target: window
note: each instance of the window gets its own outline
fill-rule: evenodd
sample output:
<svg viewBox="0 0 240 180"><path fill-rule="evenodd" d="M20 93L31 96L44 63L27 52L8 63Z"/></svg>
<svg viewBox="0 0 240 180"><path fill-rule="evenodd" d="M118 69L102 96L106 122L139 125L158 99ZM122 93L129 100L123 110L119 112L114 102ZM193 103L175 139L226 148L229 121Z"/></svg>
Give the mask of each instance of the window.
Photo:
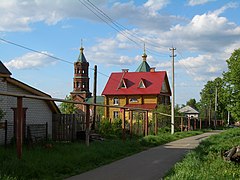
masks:
<svg viewBox="0 0 240 180"><path fill-rule="evenodd" d="M77 88L80 88L81 87L81 83L79 82L77 82Z"/></svg>
<svg viewBox="0 0 240 180"><path fill-rule="evenodd" d="M116 97L114 97L113 100L113 104L115 105L119 105L119 99Z"/></svg>
<svg viewBox="0 0 240 180"><path fill-rule="evenodd" d="M83 88L85 88L85 83L83 83Z"/></svg>
<svg viewBox="0 0 240 180"><path fill-rule="evenodd" d="M86 71L82 70L82 74L86 73L84 72Z"/></svg>
<svg viewBox="0 0 240 180"><path fill-rule="evenodd" d="M124 79L122 79L120 84L119 88L127 88L126 83Z"/></svg>
<svg viewBox="0 0 240 180"><path fill-rule="evenodd" d="M145 84L144 83L143 79L142 79L139 84L139 88L146 88Z"/></svg>
<svg viewBox="0 0 240 180"><path fill-rule="evenodd" d="M119 117L119 111L114 111L113 114L113 118L115 119Z"/></svg>
<svg viewBox="0 0 240 180"><path fill-rule="evenodd" d="M133 97L135 98L130 98L130 100L129 100L131 103L136 102L138 102L137 98Z"/></svg>

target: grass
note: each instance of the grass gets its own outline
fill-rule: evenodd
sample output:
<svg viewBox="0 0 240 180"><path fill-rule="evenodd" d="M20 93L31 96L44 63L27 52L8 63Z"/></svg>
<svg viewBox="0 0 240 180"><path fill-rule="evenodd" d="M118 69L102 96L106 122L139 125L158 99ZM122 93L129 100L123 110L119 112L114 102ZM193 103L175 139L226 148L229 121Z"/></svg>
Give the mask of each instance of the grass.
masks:
<svg viewBox="0 0 240 180"><path fill-rule="evenodd" d="M168 173L164 179L169 180L167 179L176 180L191 180L214 179L240 179L240 164L238 163L224 161L222 157L223 152L230 149L234 146L240 145L240 128L233 128L235 129L230 129L218 135L211 136L211 137L203 141L197 148L186 155L182 162L177 163L173 169Z"/></svg>
<svg viewBox="0 0 240 180"><path fill-rule="evenodd" d="M200 132L190 131L192 132L175 133L173 136L169 133L162 133L158 136L153 136L151 135L146 137L129 139L124 142L120 139L101 141L103 142L91 142L89 148L82 143L53 143L53 148L46 148L42 146L35 146L31 149L23 148L23 156L21 160L18 160L16 156L16 151L15 147L7 147L9 148L0 147L0 179L8 180L35 179L63 179L70 176L78 174L122 158L144 150L150 147L166 143L178 139L202 133Z"/></svg>

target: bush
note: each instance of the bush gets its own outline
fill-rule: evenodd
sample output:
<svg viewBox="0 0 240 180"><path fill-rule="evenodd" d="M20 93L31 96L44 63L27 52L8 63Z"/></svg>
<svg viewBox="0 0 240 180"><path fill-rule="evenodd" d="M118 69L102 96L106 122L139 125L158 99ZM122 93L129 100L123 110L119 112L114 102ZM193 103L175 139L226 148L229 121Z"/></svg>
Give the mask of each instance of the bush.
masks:
<svg viewBox="0 0 240 180"><path fill-rule="evenodd" d="M99 132L102 136L110 138L114 138L121 137L122 133L122 120L120 119L114 119L112 123L107 119L103 119L100 123L99 128Z"/></svg>

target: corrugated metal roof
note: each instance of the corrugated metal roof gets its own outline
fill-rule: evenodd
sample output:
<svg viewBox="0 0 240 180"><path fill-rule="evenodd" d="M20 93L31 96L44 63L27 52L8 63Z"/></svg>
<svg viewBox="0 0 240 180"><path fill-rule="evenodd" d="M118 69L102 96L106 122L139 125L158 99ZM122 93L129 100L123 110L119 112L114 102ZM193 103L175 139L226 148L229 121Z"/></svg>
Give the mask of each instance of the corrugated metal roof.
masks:
<svg viewBox="0 0 240 180"><path fill-rule="evenodd" d="M190 106L186 106L180 109L179 110L180 113L191 114L199 114L199 112Z"/></svg>
<svg viewBox="0 0 240 180"><path fill-rule="evenodd" d="M167 94L171 95L170 89L167 76L166 71L157 71L153 72L124 72L112 73L108 80L108 81L102 93L104 95L149 95L153 94L155 95L160 94L162 87L163 82L166 80L168 90ZM121 88L120 86L120 82L121 82L123 78L126 85L126 88ZM140 85L143 80L145 87L140 87Z"/></svg>

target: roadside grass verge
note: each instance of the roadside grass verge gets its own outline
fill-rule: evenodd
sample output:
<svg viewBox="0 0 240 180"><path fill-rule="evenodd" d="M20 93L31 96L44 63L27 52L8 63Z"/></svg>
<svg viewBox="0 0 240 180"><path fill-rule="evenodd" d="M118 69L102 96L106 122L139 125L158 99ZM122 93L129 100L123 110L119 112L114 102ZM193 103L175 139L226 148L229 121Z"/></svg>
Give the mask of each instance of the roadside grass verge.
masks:
<svg viewBox="0 0 240 180"><path fill-rule="evenodd" d="M76 142L74 143L67 142L69 143L52 142L52 148L46 148L40 145L36 145L29 149L26 147L23 148L23 156L21 160L17 160L15 146L10 146L6 148L0 146L0 179L8 180L37 179L63 179L95 168L133 154L147 149L151 147L159 145L182 138L199 134L203 132L197 131L177 133L173 135L169 133L161 133L157 136L150 135L146 137L133 138L132 140L128 139L124 142L120 139L113 139L102 141L91 142L89 148L83 143Z"/></svg>
<svg viewBox="0 0 240 180"><path fill-rule="evenodd" d="M197 148L186 155L182 162L177 163L174 167L163 179L169 180L191 180L214 179L240 179L240 165L239 163L223 161L225 160L222 158L223 152L230 149L234 146L240 145L240 128L233 128L235 129L230 129L218 135L214 135L203 141L200 144Z"/></svg>

